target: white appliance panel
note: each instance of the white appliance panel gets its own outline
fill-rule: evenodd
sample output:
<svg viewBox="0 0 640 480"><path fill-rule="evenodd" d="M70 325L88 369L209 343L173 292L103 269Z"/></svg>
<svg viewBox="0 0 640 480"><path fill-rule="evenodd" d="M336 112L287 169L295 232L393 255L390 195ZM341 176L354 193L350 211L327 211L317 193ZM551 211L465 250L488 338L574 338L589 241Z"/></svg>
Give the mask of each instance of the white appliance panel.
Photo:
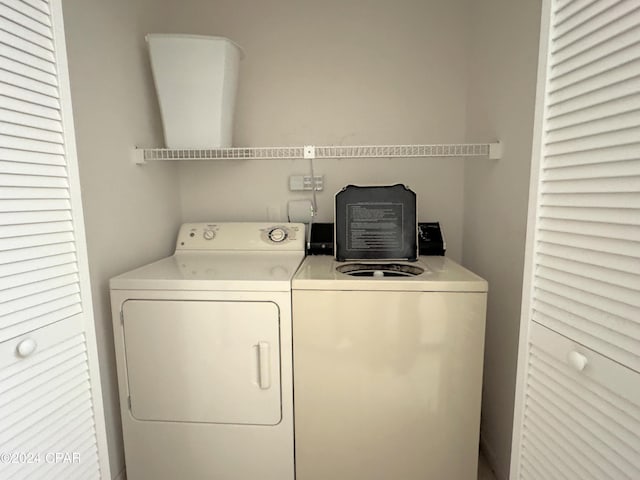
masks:
<svg viewBox="0 0 640 480"><path fill-rule="evenodd" d="M250 291L290 291L292 278L304 256L304 252L217 252L186 251L180 252L111 279L110 285L113 290L131 290L135 289L150 290Z"/></svg>
<svg viewBox="0 0 640 480"><path fill-rule="evenodd" d="M132 416L138 420L263 425L277 425L282 419L280 377L279 308L274 302L244 301L128 300L123 304L123 324L127 374Z"/></svg>
<svg viewBox="0 0 640 480"><path fill-rule="evenodd" d="M284 224L272 223L232 223L227 222L223 223L186 223L181 226L176 243L176 252L193 251L230 251L237 252L241 251L260 252L304 252L305 238L305 225L298 223L288 223Z"/></svg>
<svg viewBox="0 0 640 480"><path fill-rule="evenodd" d="M335 268L346 265L328 256L310 256L305 259L294 278L292 285L295 410L296 480L386 480L391 479L414 480L432 479L475 480L477 473L487 282L446 257L421 257L410 265L424 268L424 273L410 277L358 277L341 273Z"/></svg>
<svg viewBox="0 0 640 480"><path fill-rule="evenodd" d="M445 256L422 256L415 262L392 262L405 264L423 269L424 273L414 276L392 277L383 276L379 278L351 276L337 271L338 266L353 263L363 264L372 263L367 261L349 262L339 262L328 256L323 255L307 256L299 268L293 280L293 288L299 290L323 290L327 289L348 291L357 290L400 291L435 291L486 292L488 287L485 280Z"/></svg>
<svg viewBox="0 0 640 480"><path fill-rule="evenodd" d="M486 293L369 291L294 290L293 294L296 475L297 480L386 480L390 479L415 480L431 479L476 480L486 302Z"/></svg>

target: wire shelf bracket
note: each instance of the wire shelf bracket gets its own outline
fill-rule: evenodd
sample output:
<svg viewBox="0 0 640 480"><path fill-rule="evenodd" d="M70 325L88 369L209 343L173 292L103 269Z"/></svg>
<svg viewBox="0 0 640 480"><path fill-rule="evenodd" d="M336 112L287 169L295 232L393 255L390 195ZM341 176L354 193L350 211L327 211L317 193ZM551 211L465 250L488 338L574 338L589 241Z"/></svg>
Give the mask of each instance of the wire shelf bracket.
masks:
<svg viewBox="0 0 640 480"><path fill-rule="evenodd" d="M132 159L135 164L142 165L150 162L187 160L191 161L210 160L264 160L327 159L366 158L416 158L439 157L471 157L497 159L502 158L502 146L500 142L493 143L469 144L398 145L350 146L319 146L307 145L300 147L237 147L206 149L135 148L132 153Z"/></svg>

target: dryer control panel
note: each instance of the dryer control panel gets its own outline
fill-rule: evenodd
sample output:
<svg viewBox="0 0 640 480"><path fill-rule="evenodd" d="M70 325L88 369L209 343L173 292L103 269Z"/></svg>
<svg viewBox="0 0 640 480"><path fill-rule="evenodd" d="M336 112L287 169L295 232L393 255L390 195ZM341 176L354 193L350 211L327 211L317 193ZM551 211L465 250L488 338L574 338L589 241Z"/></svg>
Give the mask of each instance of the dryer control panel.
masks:
<svg viewBox="0 0 640 480"><path fill-rule="evenodd" d="M199 251L299 251L304 252L305 246L305 225L301 223L270 223L248 222L214 222L210 223L186 223L181 226L176 245L176 252L192 250Z"/></svg>

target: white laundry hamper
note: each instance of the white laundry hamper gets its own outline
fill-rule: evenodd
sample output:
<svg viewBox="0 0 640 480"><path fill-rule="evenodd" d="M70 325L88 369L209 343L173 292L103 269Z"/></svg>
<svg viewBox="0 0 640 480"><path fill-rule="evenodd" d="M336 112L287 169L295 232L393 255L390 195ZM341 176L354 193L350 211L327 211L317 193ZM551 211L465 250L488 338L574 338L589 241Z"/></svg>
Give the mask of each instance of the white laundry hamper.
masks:
<svg viewBox="0 0 640 480"><path fill-rule="evenodd" d="M243 55L240 47L225 37L169 34L147 34L146 39L149 46L152 70L160 107L166 146L170 148L215 148L232 146L233 121L238 78L239 62Z"/></svg>

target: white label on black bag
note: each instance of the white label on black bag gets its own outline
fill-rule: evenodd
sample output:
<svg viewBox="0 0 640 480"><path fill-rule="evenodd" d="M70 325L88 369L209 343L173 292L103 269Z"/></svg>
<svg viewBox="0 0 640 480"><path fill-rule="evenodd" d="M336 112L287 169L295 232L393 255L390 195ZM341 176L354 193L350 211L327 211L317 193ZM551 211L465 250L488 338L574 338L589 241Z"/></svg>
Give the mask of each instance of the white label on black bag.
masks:
<svg viewBox="0 0 640 480"><path fill-rule="evenodd" d="M347 205L347 248L351 251L363 251L374 250L378 251L403 249L403 205L399 203L358 203Z"/></svg>

